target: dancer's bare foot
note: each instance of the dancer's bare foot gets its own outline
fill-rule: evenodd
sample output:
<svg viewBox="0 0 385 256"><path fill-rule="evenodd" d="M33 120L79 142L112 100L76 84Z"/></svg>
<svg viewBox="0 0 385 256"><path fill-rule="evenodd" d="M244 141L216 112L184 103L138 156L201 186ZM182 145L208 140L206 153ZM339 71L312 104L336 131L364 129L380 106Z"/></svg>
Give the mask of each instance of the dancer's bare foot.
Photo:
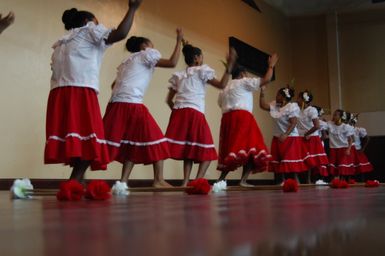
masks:
<svg viewBox="0 0 385 256"><path fill-rule="evenodd" d="M256 187L254 185L250 184L245 181L243 182L241 182L240 181L239 186L243 187L247 187L245 188L250 187L248 188L252 187Z"/></svg>
<svg viewBox="0 0 385 256"><path fill-rule="evenodd" d="M153 186L153 187L158 188L172 188L173 186L164 180L160 180L162 181L154 181Z"/></svg>

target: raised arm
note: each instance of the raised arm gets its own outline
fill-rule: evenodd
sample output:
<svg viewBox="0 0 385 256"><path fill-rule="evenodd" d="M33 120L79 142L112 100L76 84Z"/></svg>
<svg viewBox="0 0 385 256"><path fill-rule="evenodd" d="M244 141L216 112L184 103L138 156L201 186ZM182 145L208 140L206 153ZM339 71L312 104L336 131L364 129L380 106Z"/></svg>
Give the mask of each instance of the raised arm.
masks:
<svg viewBox="0 0 385 256"><path fill-rule="evenodd" d="M170 108L172 111L174 104L174 100L173 100L175 96L176 92L174 89L170 88L169 87L169 91L167 95L166 102L167 104Z"/></svg>
<svg viewBox="0 0 385 256"><path fill-rule="evenodd" d="M106 40L106 44L112 44L119 41L123 40L127 35L130 30L133 23L134 17L136 11L139 7L142 1L143 0L129 0L128 3L129 4L129 8L126 14L121 22L117 28L111 32L109 36Z"/></svg>
<svg viewBox="0 0 385 256"><path fill-rule="evenodd" d="M264 86L262 86L260 92L259 104L261 109L266 111L270 111L270 106L267 102L265 98L265 91L266 87Z"/></svg>
<svg viewBox="0 0 385 256"><path fill-rule="evenodd" d="M2 16L0 13L0 34L8 27L14 22L15 18L15 16L13 12L9 12L7 16L3 17Z"/></svg>
<svg viewBox="0 0 385 256"><path fill-rule="evenodd" d="M230 52L227 58L227 66L225 71L223 75L221 80L213 79L208 81L209 84L219 89L221 89L225 88L230 78L231 74L233 68L237 58L237 54L234 48L232 48L231 47Z"/></svg>
<svg viewBox="0 0 385 256"><path fill-rule="evenodd" d="M268 69L265 75L261 80L261 86L264 85L268 84L271 80L273 75L274 69L275 66L279 58L277 54L275 52L273 55L269 57L268 64Z"/></svg>
<svg viewBox="0 0 385 256"><path fill-rule="evenodd" d="M297 124L297 117L293 117L289 119L289 125L285 133L281 134L281 136L279 138L280 141L282 142L286 140L286 139L291 133L296 126Z"/></svg>
<svg viewBox="0 0 385 256"><path fill-rule="evenodd" d="M173 52L169 59L160 59L158 62L156 66L159 67L170 68L174 68L177 64L180 55L182 42L183 40L183 33L182 29L179 28L176 30L177 34L176 44Z"/></svg>

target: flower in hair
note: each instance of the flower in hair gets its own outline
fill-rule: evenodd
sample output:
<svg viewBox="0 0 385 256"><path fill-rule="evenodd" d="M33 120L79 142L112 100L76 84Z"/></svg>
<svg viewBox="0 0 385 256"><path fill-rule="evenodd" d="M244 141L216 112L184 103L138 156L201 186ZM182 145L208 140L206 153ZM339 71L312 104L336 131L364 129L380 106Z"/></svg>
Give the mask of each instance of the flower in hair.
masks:
<svg viewBox="0 0 385 256"><path fill-rule="evenodd" d="M347 114L344 110L341 118L343 120L347 120Z"/></svg>
<svg viewBox="0 0 385 256"><path fill-rule="evenodd" d="M325 112L323 108L321 108L319 112L319 116L323 116L321 115L325 114Z"/></svg>
<svg viewBox="0 0 385 256"><path fill-rule="evenodd" d="M303 100L304 98L305 102L309 102L310 98L309 94L307 93L309 92L304 92L303 95Z"/></svg>
<svg viewBox="0 0 385 256"><path fill-rule="evenodd" d="M288 98L292 98L291 97L290 93L289 88L285 88L284 90L283 88L283 92L284 92L286 97Z"/></svg>

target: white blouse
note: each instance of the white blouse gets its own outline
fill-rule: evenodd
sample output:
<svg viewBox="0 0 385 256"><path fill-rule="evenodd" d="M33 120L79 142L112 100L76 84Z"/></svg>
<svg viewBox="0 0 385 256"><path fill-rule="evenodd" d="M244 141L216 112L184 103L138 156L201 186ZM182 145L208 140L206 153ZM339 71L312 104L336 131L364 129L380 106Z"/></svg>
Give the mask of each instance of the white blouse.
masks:
<svg viewBox="0 0 385 256"><path fill-rule="evenodd" d="M363 138L367 136L367 132L365 128L361 127L355 127L354 130L354 144L357 150L360 150L362 147L361 142L361 138Z"/></svg>
<svg viewBox="0 0 385 256"><path fill-rule="evenodd" d="M127 59L122 62L118 68L117 76L115 81L115 85L113 89L110 101L111 102L142 103L145 92L146 92L150 82L156 65L160 59L161 55L159 51L155 49L150 48L146 48L145 50L131 54Z"/></svg>
<svg viewBox="0 0 385 256"><path fill-rule="evenodd" d="M73 29L66 35L57 41L53 46L54 51L51 58L52 62L51 63L52 74L51 79L51 90L57 87L68 86L88 87L94 89L97 93L99 90L99 73L102 60L104 53L108 46L104 43L112 30L106 28L102 25L96 25L93 21L82 27Z"/></svg>
<svg viewBox="0 0 385 256"><path fill-rule="evenodd" d="M231 80L227 86L220 92L218 99L218 103L222 110L222 114L228 112L232 110L245 110L252 113L253 107L253 92L259 90L261 82L261 78L244 78L240 79L235 79Z"/></svg>
<svg viewBox="0 0 385 256"><path fill-rule="evenodd" d="M173 74L169 81L171 84L170 88L176 91L174 109L189 108L193 108L203 113L204 113L205 109L205 103L206 85L207 81L215 78L215 71L207 65L202 65L200 66L188 67L186 70L177 72Z"/></svg>
<svg viewBox="0 0 385 256"><path fill-rule="evenodd" d="M327 129L326 129L329 133L329 138L330 148L344 148L348 147L348 139L349 137L354 135L354 128L351 126L346 124L336 125L334 122L330 121L328 122L327 123Z"/></svg>
<svg viewBox="0 0 385 256"><path fill-rule="evenodd" d="M281 107L277 106L276 101L274 101L270 103L270 114L274 119L276 123L276 124L273 135L277 137L286 132L290 124L289 119L295 117L299 118L300 109L297 103L288 103L283 107ZM296 126L289 135L290 136L299 136L299 134Z"/></svg>
<svg viewBox="0 0 385 256"><path fill-rule="evenodd" d="M310 106L300 111L300 115L299 115L297 127L298 127L298 131L300 136L304 136L306 133L308 131L314 126L313 121L314 119L318 119L318 112L316 108L312 106ZM318 130L314 132L309 136L319 136L319 132Z"/></svg>

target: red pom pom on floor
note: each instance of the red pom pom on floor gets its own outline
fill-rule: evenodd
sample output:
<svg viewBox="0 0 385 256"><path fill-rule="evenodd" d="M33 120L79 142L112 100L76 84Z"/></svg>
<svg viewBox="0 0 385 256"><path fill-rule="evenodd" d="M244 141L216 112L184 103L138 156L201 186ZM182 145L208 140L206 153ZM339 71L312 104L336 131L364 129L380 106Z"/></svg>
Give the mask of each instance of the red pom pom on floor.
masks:
<svg viewBox="0 0 385 256"><path fill-rule="evenodd" d="M111 196L110 192L111 190L110 186L108 185L106 181L102 180L92 180L87 186L86 191L86 195L85 195L87 199L96 200L106 200L110 198Z"/></svg>
<svg viewBox="0 0 385 256"><path fill-rule="evenodd" d="M331 189L332 188L339 189L344 188L348 188L349 186L348 182L344 180L341 180L337 178L335 178L335 180L334 178L330 184Z"/></svg>
<svg viewBox="0 0 385 256"><path fill-rule="evenodd" d="M366 180L365 187L376 187L380 186L380 182L376 180L368 180L367 182Z"/></svg>
<svg viewBox="0 0 385 256"><path fill-rule="evenodd" d="M297 192L299 188L298 182L294 179L286 179L284 182L284 183L282 188L284 192Z"/></svg>
<svg viewBox="0 0 385 256"><path fill-rule="evenodd" d="M211 186L208 182L208 180L203 178L200 178L189 182L187 185L189 187L193 187L188 189L185 191L189 194L202 194L206 195L210 192L211 188Z"/></svg>
<svg viewBox="0 0 385 256"><path fill-rule="evenodd" d="M71 180L61 182L59 191L56 195L56 196L59 201L77 201L81 200L85 193L83 185L76 180Z"/></svg>

